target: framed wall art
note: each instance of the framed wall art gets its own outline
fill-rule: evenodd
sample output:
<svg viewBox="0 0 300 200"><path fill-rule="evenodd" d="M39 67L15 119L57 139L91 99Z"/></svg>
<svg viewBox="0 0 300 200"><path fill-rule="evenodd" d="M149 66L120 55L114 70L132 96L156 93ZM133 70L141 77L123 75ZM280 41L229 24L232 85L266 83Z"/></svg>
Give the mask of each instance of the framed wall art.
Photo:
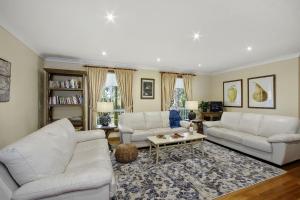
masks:
<svg viewBox="0 0 300 200"><path fill-rule="evenodd" d="M251 108L276 109L276 76L274 75L266 75L268 76L263 76L248 78L248 107Z"/></svg>
<svg viewBox="0 0 300 200"><path fill-rule="evenodd" d="M11 73L11 63L5 60L0 58L0 102L8 102L10 98L10 91Z"/></svg>
<svg viewBox="0 0 300 200"><path fill-rule="evenodd" d="M223 82L223 97L224 107L243 107L243 80L241 79L237 79L239 80L235 80L227 81Z"/></svg>
<svg viewBox="0 0 300 200"><path fill-rule="evenodd" d="M155 79L141 78L141 99L154 99L155 97Z"/></svg>

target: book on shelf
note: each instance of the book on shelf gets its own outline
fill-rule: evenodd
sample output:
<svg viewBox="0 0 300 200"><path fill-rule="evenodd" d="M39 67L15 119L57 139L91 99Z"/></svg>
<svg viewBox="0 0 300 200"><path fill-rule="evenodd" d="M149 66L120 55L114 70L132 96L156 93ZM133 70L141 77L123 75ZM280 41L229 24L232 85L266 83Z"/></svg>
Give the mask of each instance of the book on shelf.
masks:
<svg viewBox="0 0 300 200"><path fill-rule="evenodd" d="M62 88L63 89L81 89L82 87L81 81L79 80L74 79L70 79L70 80L59 81L55 80L50 80L49 83L49 88L52 89Z"/></svg>
<svg viewBox="0 0 300 200"><path fill-rule="evenodd" d="M83 103L83 96L81 95L78 95L74 96L67 97L61 96L50 96L49 99L49 105L68 105L73 104L75 105L79 104L78 105Z"/></svg>

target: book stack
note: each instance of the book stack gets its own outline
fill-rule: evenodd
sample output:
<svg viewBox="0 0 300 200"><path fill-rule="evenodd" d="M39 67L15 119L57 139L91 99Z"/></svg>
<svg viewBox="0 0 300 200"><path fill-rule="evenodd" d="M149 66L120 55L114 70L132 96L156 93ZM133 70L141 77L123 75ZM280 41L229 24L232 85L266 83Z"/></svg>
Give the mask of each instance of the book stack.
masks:
<svg viewBox="0 0 300 200"><path fill-rule="evenodd" d="M73 89L77 89L81 88L81 81L79 80L73 79L69 79L71 80L60 81L56 81L50 80L49 83L49 88L60 88Z"/></svg>
<svg viewBox="0 0 300 200"><path fill-rule="evenodd" d="M78 104L82 104L83 102L83 97L81 95L78 95L74 96L67 97L59 96L53 96L49 97L49 105L61 105Z"/></svg>

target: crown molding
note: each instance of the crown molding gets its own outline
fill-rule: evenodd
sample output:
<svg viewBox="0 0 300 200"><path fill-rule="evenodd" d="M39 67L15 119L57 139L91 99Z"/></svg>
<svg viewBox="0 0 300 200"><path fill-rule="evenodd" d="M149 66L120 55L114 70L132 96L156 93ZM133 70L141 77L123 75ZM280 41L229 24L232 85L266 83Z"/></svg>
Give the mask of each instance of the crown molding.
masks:
<svg viewBox="0 0 300 200"><path fill-rule="evenodd" d="M296 58L300 58L300 52L298 52L296 53L287 55L274 58L266 60L261 62L257 62L242 66L230 68L229 69L217 71L210 73L212 75L218 75L234 71L236 71L244 69L256 67L260 65L263 65L277 62L291 59Z"/></svg>

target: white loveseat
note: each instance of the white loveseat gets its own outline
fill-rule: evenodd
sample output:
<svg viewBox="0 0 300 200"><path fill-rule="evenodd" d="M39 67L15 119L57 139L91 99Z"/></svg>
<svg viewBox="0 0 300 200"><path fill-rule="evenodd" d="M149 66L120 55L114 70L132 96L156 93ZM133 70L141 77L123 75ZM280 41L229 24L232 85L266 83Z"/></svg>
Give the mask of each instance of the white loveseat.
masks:
<svg viewBox="0 0 300 200"><path fill-rule="evenodd" d="M276 164L281 165L300 159L300 134L298 133L299 119L292 117L273 115L266 115L250 113L230 112L224 112L220 121L216 121L210 122L211 121L204 122L204 132L207 136L208 140L221 144L245 153L262 159Z"/></svg>
<svg viewBox="0 0 300 200"><path fill-rule="evenodd" d="M109 199L113 196L115 188L115 182L107 142L103 131L84 131L76 132L68 119L62 119L46 126L16 142L4 148L0 152L0 200L34 200L38 199L51 200L83 200L101 200Z"/></svg>
<svg viewBox="0 0 300 200"><path fill-rule="evenodd" d="M119 124L118 126L120 131L122 143L132 143L139 147L144 147L149 146L149 142L147 142L147 137L161 134L165 135L169 135L175 133L180 133L187 132L189 127L190 123L186 121L180 121L181 127L177 128L170 128L169 119L169 111L165 111L161 112L147 112L125 113L120 115Z"/></svg>

